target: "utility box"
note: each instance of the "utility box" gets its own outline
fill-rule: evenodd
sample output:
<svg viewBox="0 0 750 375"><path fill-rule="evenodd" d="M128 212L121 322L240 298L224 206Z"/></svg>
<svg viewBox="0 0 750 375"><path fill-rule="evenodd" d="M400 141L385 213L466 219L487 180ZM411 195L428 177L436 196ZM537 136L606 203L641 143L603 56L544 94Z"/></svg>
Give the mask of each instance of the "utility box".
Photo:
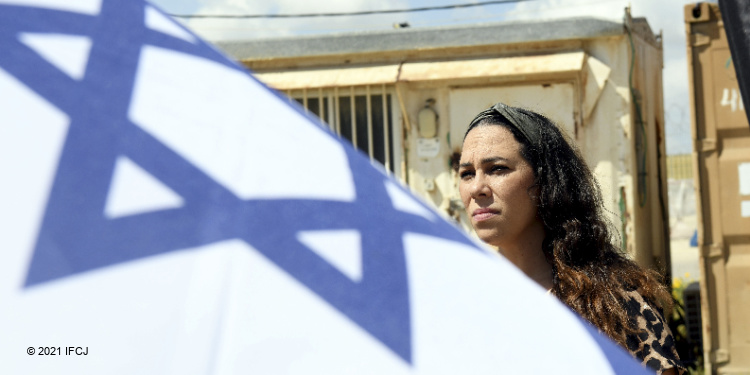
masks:
<svg viewBox="0 0 750 375"><path fill-rule="evenodd" d="M685 6L684 11L687 32L689 69L691 88L691 107L695 185L697 190L698 222L698 244L700 251L702 313L704 357L708 374L750 374L750 129L741 98L738 84L718 4L697 3Z"/></svg>
<svg viewBox="0 0 750 375"><path fill-rule="evenodd" d="M670 270L662 84L663 63L661 37L653 33L645 19L631 19L627 12L623 23L591 18L499 23L433 28L405 28L383 31L219 43L219 47L250 68L258 79L288 96L315 115L340 136L347 139L459 225L470 228L457 188L458 178L451 168L460 154L464 133L475 115L498 101L542 112L556 122L579 148L599 181L614 229L620 232L624 249L640 264L666 272Z"/></svg>

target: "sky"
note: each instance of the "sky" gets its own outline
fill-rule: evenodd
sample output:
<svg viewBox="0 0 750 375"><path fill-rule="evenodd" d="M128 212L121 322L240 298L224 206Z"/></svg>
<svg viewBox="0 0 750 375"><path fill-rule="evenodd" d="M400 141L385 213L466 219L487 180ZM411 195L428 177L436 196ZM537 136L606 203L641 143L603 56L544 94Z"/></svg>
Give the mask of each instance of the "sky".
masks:
<svg viewBox="0 0 750 375"><path fill-rule="evenodd" d="M590 16L622 22L625 8L630 4L632 17L645 17L655 33L663 32L664 63L663 78L665 118L668 154L691 153L690 115L683 6L695 1L680 0L528 0L517 2L458 9L377 15L311 18L261 19L187 19L183 22L196 33L209 41L254 39L287 36L392 29L394 24L406 22L413 28L458 25L515 20L537 20L583 16ZM169 14L286 14L367 11L393 9L404 9L472 3L478 1L464 0L328 0L324 2L307 0L278 0L274 1L242 0L150 0Z"/></svg>

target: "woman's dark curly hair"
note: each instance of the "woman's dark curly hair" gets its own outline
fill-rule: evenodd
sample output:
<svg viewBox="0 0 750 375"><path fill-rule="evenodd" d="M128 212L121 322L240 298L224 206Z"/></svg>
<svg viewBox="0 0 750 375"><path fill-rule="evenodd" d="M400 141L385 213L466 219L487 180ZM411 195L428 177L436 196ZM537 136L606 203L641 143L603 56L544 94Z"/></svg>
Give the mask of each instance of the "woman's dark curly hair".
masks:
<svg viewBox="0 0 750 375"><path fill-rule="evenodd" d="M521 145L521 156L534 168L535 186L538 190L538 215L542 220L545 231L543 251L553 270L553 293L563 302L602 331L625 347L627 335L638 332L625 310L626 293L636 291L647 301L660 309L670 308L672 301L669 292L661 282L661 277L656 271L643 269L620 252L603 211L603 203L599 187L592 173L577 150L569 143L559 129L548 118L532 111L498 104L499 111L485 111L473 121L466 133L478 126L499 125L508 128Z"/></svg>

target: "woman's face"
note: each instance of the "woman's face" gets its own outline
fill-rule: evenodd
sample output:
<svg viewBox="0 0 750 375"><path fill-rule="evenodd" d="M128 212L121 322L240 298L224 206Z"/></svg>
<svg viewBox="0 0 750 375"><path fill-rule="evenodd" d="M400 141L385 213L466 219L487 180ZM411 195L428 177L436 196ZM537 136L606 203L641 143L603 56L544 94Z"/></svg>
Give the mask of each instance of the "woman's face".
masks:
<svg viewBox="0 0 750 375"><path fill-rule="evenodd" d="M521 144L516 140L511 132L503 126L493 125L480 125L471 130L465 138L459 166L459 191L467 213L476 232L481 239L489 244L503 248L515 245L520 245L533 239L533 236L544 236L543 224L537 215L537 203L531 196L537 189L530 189L534 184L534 175L532 167L520 154Z"/></svg>

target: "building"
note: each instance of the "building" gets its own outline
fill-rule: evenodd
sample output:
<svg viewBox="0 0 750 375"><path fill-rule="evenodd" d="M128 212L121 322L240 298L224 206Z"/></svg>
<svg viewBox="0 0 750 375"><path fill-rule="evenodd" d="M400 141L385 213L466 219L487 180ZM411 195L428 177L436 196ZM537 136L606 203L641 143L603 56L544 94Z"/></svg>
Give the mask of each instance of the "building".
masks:
<svg viewBox="0 0 750 375"><path fill-rule="evenodd" d="M539 110L558 123L579 148L599 180L611 219L621 234L624 247L640 264L669 272L668 220L662 88L663 57L660 35L654 35L645 19L631 19L627 10L623 23L590 18L502 23L420 29L404 28L385 31L219 43L220 47L255 72L258 79L295 100L323 120L333 130L349 140L448 216L468 228L457 188L457 177L450 167L460 153L464 131L475 114L498 101Z"/></svg>

